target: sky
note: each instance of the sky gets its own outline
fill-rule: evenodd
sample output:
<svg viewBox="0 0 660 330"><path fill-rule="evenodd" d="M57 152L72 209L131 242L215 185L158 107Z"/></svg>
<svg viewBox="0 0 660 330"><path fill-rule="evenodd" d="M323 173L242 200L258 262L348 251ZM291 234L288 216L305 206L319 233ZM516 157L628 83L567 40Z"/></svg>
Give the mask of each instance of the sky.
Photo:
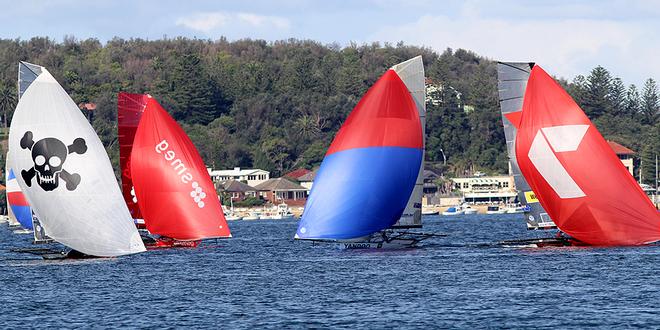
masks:
<svg viewBox="0 0 660 330"><path fill-rule="evenodd" d="M215 40L223 36L231 40L249 38L273 41L291 38L306 39L338 44L384 42L426 46L440 52L448 48L464 48L494 60L536 62L551 74L571 80L578 74L587 75L592 68L600 64L628 84L641 85L648 78L660 79L660 63L657 59L660 49L660 1L622 0L549 1L543 0L343 0L274 0L268 1L246 0L131 0L0 0L0 38L28 39L34 36L48 36L61 41L65 35L72 35L79 39L96 38L103 42L114 37L156 39L181 36Z"/></svg>

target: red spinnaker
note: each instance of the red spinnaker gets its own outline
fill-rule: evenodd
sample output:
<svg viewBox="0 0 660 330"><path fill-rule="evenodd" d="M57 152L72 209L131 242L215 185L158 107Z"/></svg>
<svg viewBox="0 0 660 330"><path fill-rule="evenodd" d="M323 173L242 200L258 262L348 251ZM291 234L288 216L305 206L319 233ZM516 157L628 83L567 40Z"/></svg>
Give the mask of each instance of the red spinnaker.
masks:
<svg viewBox="0 0 660 330"><path fill-rule="evenodd" d="M359 102L341 127L328 150L326 156L340 151L357 148L392 146L412 148L423 148L423 139L421 125L417 108L405 84L394 70L388 70L368 91Z"/></svg>
<svg viewBox="0 0 660 330"><path fill-rule="evenodd" d="M147 103L149 96L145 94L133 94L122 92L118 93L118 136L120 156L120 163L122 183L122 194L133 219L141 219L142 215L133 189L133 185L130 168L130 158L135 134L139 123Z"/></svg>
<svg viewBox="0 0 660 330"><path fill-rule="evenodd" d="M516 143L516 155L521 170L543 207L561 230L581 242L592 245L640 245L660 240L660 214L585 114L567 93L545 72L538 65L533 68L527 85Z"/></svg>
<svg viewBox="0 0 660 330"><path fill-rule="evenodd" d="M136 194L147 228L151 233L179 240L195 240L222 237L231 237L216 191L202 159L192 142L178 124L167 113L154 98L149 97L145 110L135 135L130 166Z"/></svg>

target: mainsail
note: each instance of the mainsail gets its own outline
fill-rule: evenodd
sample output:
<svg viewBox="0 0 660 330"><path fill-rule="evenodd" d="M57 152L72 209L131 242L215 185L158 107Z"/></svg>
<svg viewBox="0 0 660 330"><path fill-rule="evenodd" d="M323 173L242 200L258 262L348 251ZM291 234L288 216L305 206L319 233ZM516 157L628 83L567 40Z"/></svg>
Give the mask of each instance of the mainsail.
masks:
<svg viewBox="0 0 660 330"><path fill-rule="evenodd" d="M498 85L500 106L506 141L507 151L509 158L510 174L513 175L515 184L518 191L518 200L525 208L524 215L527 221L528 229L550 229L557 227L539 202L539 201L521 172L516 159L515 150L515 144L517 129L513 123L520 120L524 96L531 69L534 67L534 63L504 62L498 62Z"/></svg>
<svg viewBox="0 0 660 330"><path fill-rule="evenodd" d="M141 213L133 185L130 169L130 158L133 146L134 137L139 123L147 103L148 95L142 94L133 94L121 92L118 95L118 139L119 145L122 191L124 199L133 218L138 220L143 218Z"/></svg>
<svg viewBox="0 0 660 330"><path fill-rule="evenodd" d="M577 240L590 245L640 245L660 240L660 215L632 176L614 153L600 133L570 96L544 71L537 65L532 68L527 85L520 119L512 122L518 129L515 146L516 158L521 171L542 205L548 212L560 230Z"/></svg>
<svg viewBox="0 0 660 330"><path fill-rule="evenodd" d="M420 121L423 140L423 145L425 146L425 127L426 105L426 99L425 80L422 56L418 56L407 61L395 65L391 69L395 71L408 89L417 107ZM423 174L424 168L424 160L425 148L422 148L422 161L419 168L419 172L416 181L415 186L402 216L393 227L396 228L409 228L422 227L421 209L422 205L423 190L424 178Z"/></svg>
<svg viewBox="0 0 660 330"><path fill-rule="evenodd" d="M18 69L18 99L20 99L27 89L36 78L40 75L42 71L42 67L37 65L22 61L20 61Z"/></svg>
<svg viewBox="0 0 660 330"><path fill-rule="evenodd" d="M41 73L24 92L20 99L13 117L9 137L10 167L15 170L17 182L48 235L57 241L83 253L96 256L115 256L145 251L144 246L122 198L114 176L113 170L104 147L91 126L65 91L45 68L41 68Z"/></svg>
<svg viewBox="0 0 660 330"><path fill-rule="evenodd" d="M419 175L423 154L423 137L418 106L409 88L395 70L389 69L368 91L351 113L333 140L318 172L295 237L301 239L342 240L360 238L391 227L400 219L413 192Z"/></svg>
<svg viewBox="0 0 660 330"><path fill-rule="evenodd" d="M10 224L17 222L24 228L29 230L33 230L32 217L32 211L26 199L17 182L14 171L12 169L9 165L10 160L9 159L10 154L8 152L6 163L6 189L8 212L10 220Z"/></svg>
<svg viewBox="0 0 660 330"><path fill-rule="evenodd" d="M231 237L215 188L204 163L195 146L183 130L152 97L147 96L147 104L135 135L130 164L133 183L138 202L147 228L151 233L179 240L198 240L202 239Z"/></svg>

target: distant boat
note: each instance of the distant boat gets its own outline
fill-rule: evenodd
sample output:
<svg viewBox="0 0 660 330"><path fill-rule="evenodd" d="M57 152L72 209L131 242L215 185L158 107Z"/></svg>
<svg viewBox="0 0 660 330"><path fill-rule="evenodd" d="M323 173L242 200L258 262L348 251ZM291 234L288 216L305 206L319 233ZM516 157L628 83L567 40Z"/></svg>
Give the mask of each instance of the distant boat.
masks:
<svg viewBox="0 0 660 330"><path fill-rule="evenodd" d="M442 215L445 216L451 216L460 215L464 213L464 212L460 206L453 206L451 207L450 207L446 210L442 212Z"/></svg>
<svg viewBox="0 0 660 330"><path fill-rule="evenodd" d="M506 209L500 207L496 205L490 205L492 206L488 206L487 209L486 214L492 215L495 214L502 214L506 213Z"/></svg>
<svg viewBox="0 0 660 330"><path fill-rule="evenodd" d="M585 114L557 82L538 66L534 65L529 76L521 111L506 113L507 120L518 129L515 141L515 156L520 169L541 204L561 231L567 234L578 244L614 246L647 244L660 240L660 215L638 184Z"/></svg>
<svg viewBox="0 0 660 330"><path fill-rule="evenodd" d="M258 220L263 219L262 217L262 213L257 211L252 211L248 213L248 215L243 217L243 220Z"/></svg>
<svg viewBox="0 0 660 330"><path fill-rule="evenodd" d="M85 255L104 257L111 257L145 251L144 246L121 197L110 161L104 147L93 129L73 101L46 69L41 66L39 76L24 90L13 116L9 136L10 167L15 171L18 184L48 235L57 241Z"/></svg>
<svg viewBox="0 0 660 330"><path fill-rule="evenodd" d="M515 143L518 130L516 126L511 122L510 118L515 120L520 114L529 76L534 63L520 62L498 62L497 66L498 74L498 85L500 106L509 160L510 175L514 177L515 185L518 191L518 200L523 207L524 218L527 224L527 228L531 230L537 230L556 229L557 227L540 203L528 182L522 174L516 158L515 147Z"/></svg>
<svg viewBox="0 0 660 330"><path fill-rule="evenodd" d="M145 228L144 224L144 220L141 213L133 185L130 167L130 158L133 147L133 143L137 129L145 109L149 96L145 94L135 94L120 92L117 98L117 114L118 124L117 128L120 159L122 190L122 194L130 212L138 228Z"/></svg>
<svg viewBox="0 0 660 330"><path fill-rule="evenodd" d="M424 73L422 60L420 56L394 66L383 75L369 90L354 109L338 132L328 150L316 177L295 237L296 239L339 243L341 248L393 248L414 246L422 239L431 237L408 232L406 228L421 227L421 195L424 146L423 119L425 114L424 87Z"/></svg>
<svg viewBox="0 0 660 330"><path fill-rule="evenodd" d="M196 247L200 240L214 238L230 238L231 234L218 197L205 165L195 146L183 130L155 99L147 95L147 102L134 138L130 161L130 171L137 201L147 229L150 233L157 236L154 243L147 245L152 248L169 247Z"/></svg>
<svg viewBox="0 0 660 330"><path fill-rule="evenodd" d="M474 208L472 208L469 204L465 203L461 205L461 209L462 209L464 214L466 215L470 215L478 213L478 210Z"/></svg>
<svg viewBox="0 0 660 330"><path fill-rule="evenodd" d="M290 210L287 204L283 203L277 205L275 213L272 217L272 219L279 220L289 220L294 218L294 215Z"/></svg>

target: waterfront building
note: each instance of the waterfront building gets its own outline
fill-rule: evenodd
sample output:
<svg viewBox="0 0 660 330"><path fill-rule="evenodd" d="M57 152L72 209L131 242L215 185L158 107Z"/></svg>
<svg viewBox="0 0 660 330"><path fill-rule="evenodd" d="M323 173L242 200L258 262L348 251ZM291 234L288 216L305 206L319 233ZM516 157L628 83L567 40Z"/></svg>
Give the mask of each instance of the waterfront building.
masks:
<svg viewBox="0 0 660 330"><path fill-rule="evenodd" d="M471 203L510 203L514 201L517 195L515 188L514 181L512 176L481 176L479 177L453 178L451 179L454 183L454 190L460 191L463 195L466 202Z"/></svg>
<svg viewBox="0 0 660 330"><path fill-rule="evenodd" d="M257 190L253 187L239 181L231 179L223 182L219 183L219 187L222 192L226 192L230 197L234 201L242 201L248 197L257 197Z"/></svg>
<svg viewBox="0 0 660 330"><path fill-rule="evenodd" d="M245 183L250 186L255 187L260 184L270 179L270 172L260 169L241 169L240 167L236 167L231 170L209 170L209 174L215 183L219 183L230 180L234 180L239 181Z"/></svg>
<svg viewBox="0 0 660 330"><path fill-rule="evenodd" d="M273 178L261 183L255 187L260 197L274 204L286 203L290 206L304 206L308 195L308 189L285 178Z"/></svg>

